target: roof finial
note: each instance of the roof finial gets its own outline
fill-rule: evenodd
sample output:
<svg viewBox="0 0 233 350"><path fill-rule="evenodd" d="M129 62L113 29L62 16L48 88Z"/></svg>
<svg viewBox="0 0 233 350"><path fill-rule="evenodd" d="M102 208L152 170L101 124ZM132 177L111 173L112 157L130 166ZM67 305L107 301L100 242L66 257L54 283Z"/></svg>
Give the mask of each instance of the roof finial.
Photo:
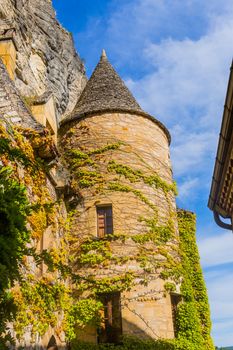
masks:
<svg viewBox="0 0 233 350"><path fill-rule="evenodd" d="M106 51L103 49L102 52L101 59L107 59Z"/></svg>

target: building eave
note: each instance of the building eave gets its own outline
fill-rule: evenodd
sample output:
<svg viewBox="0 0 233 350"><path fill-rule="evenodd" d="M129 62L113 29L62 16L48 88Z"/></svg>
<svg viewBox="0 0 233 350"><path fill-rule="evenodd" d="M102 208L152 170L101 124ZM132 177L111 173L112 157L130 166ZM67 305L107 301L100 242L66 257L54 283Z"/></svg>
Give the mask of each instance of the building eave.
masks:
<svg viewBox="0 0 233 350"><path fill-rule="evenodd" d="M221 129L219 136L219 139L215 164L214 169L210 193L209 197L208 206L211 210L217 213L224 218L231 218L232 214L227 211L220 205L219 200L221 195L223 191L224 182L226 177L227 172L229 168L231 154L233 147L233 64L231 67L230 74L227 91L224 108ZM231 187L229 190L231 191Z"/></svg>

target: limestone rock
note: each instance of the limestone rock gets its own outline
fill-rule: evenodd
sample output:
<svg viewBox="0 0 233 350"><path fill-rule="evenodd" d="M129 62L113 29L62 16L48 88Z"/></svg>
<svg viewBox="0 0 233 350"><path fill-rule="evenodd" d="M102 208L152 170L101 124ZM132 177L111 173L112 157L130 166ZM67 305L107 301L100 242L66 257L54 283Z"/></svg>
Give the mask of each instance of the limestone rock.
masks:
<svg viewBox="0 0 233 350"><path fill-rule="evenodd" d="M5 36L14 36L17 47L16 77L15 84L22 96L36 96L41 95L47 91L52 91L55 97L59 121L64 116L72 111L86 82L85 69L81 59L75 50L72 35L61 26L57 20L50 0L1 0L0 9L0 37Z"/></svg>

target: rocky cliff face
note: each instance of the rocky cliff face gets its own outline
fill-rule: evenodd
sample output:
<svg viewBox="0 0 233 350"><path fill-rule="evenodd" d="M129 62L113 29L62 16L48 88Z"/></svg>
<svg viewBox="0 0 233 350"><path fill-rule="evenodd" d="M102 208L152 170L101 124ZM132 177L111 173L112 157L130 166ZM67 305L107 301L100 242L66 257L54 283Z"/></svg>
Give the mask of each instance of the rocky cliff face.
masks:
<svg viewBox="0 0 233 350"><path fill-rule="evenodd" d="M82 62L75 50L71 34L64 29L56 20L55 13L50 0L1 0L0 7L0 37L5 36L14 36L17 49L16 76L15 84L22 96L37 96L49 91L53 92L57 108L58 116L60 120L66 115L72 111L83 88L86 82L85 70Z"/></svg>

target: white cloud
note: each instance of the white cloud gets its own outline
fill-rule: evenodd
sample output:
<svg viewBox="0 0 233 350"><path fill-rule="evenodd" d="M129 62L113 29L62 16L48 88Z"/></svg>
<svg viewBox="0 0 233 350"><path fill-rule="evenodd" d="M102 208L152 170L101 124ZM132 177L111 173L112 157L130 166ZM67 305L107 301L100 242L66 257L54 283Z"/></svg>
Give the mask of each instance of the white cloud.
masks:
<svg viewBox="0 0 233 350"><path fill-rule="evenodd" d="M212 175L213 167L227 84L232 55L233 12L226 13L218 9L220 13L211 11L207 19L205 33L197 39L186 38L182 39L175 39L171 37L164 38L158 42L154 41L152 36L143 49L144 60L151 66L150 72L139 80L131 79L126 82L144 109L163 122L171 131L172 136L171 153L175 179L182 184L188 178L190 184L195 183L199 177L199 189L194 186L190 186L189 195L183 196L184 186L180 189L181 199L186 207L189 208L194 199L198 199L196 191L206 191L205 200L207 201ZM208 203L197 203L202 206ZM216 11L217 3L214 9Z"/></svg>
<svg viewBox="0 0 233 350"><path fill-rule="evenodd" d="M232 47L228 44L232 41L233 23L232 19L226 22L223 17L224 25L210 32L196 41L187 39L181 41L168 38L158 44L152 43L147 46L144 51L145 56L150 63L154 65L154 71L139 81L134 83L132 87L135 93L139 98L143 106L152 113L158 115L164 121L169 123L179 121L183 126L189 124L195 128L211 127L212 128L218 126L223 104L223 98L225 93L227 77L232 55ZM193 123L194 119L196 124Z"/></svg>
<svg viewBox="0 0 233 350"><path fill-rule="evenodd" d="M205 239L199 240L198 245L202 263L203 266L206 267L214 266L227 263L233 263L233 235L231 231L226 231L226 233L219 234L218 236L209 237Z"/></svg>
<svg viewBox="0 0 233 350"><path fill-rule="evenodd" d="M206 32L210 19L215 18L215 14L227 16L226 14L232 13L232 5L231 0L225 0L223 4L216 0L212 0L209 2L203 2L203 0L184 0L186 1L172 0L116 0L112 2L112 12L109 14L105 34L105 39L112 53L114 53L115 58L121 67L127 60L127 64L132 64L132 61L141 61L144 49L147 47L149 42L160 42L162 38L172 37L181 39L186 37L195 38L199 37Z"/></svg>
<svg viewBox="0 0 233 350"><path fill-rule="evenodd" d="M174 172L175 176L179 176L184 175L189 176L193 176L198 173L199 174L206 170L207 164L211 160L210 155L213 151L215 149L216 135L214 132L205 131L192 132L191 128L188 130L182 127L181 127L179 133L176 127L172 131L172 135L174 135L174 144L171 148L171 152ZM208 158L208 162L204 166L202 162Z"/></svg>
<svg viewBox="0 0 233 350"><path fill-rule="evenodd" d="M192 178L194 179L187 178L189 179L185 179L185 181L181 184L179 186L179 200L183 201L183 200L188 198L189 196L190 198L190 193L193 192L194 188L198 188L197 187L199 183L199 179L197 178Z"/></svg>
<svg viewBox="0 0 233 350"><path fill-rule="evenodd" d="M233 284L233 274L227 270L221 269L217 269L206 273L206 277L210 304L211 310L211 314L213 321L213 328L212 332L215 339L216 345L223 346L228 346L232 345L232 331L233 321L232 317L233 311L233 300L232 296Z"/></svg>
<svg viewBox="0 0 233 350"><path fill-rule="evenodd" d="M213 329L212 332L214 336L215 340L215 345L219 346L232 346L232 336L233 322L232 317L229 319L223 319L220 321L216 320L213 325Z"/></svg>

